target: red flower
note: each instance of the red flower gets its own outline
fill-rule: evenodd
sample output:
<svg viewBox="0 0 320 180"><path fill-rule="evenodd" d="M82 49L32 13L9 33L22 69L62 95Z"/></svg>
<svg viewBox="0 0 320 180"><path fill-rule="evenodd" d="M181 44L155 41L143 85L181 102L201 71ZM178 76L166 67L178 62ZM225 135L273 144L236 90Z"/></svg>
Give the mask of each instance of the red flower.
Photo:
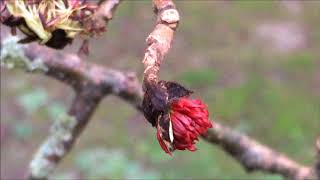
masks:
<svg viewBox="0 0 320 180"><path fill-rule="evenodd" d="M196 141L198 140L198 136L206 134L208 128L212 128L212 124L208 117L209 114L206 105L199 100L198 99L194 100L184 97L172 102L170 112L170 119L169 117L170 122L169 133L171 143L163 139L161 135L160 129L158 127L157 133L157 137L160 145L165 152L169 154L175 149L182 150L186 150L193 151L197 150L195 146ZM165 145L169 143L169 145Z"/></svg>

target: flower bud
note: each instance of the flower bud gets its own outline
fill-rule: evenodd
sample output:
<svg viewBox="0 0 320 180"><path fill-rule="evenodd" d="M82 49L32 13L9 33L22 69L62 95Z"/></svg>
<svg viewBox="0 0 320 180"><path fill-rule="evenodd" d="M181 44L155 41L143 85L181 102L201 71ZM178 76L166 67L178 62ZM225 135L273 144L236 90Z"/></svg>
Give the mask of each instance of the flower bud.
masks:
<svg viewBox="0 0 320 180"><path fill-rule="evenodd" d="M162 149L169 154L175 150L184 150L195 151L196 149L195 144L199 136L206 134L208 128L212 128L212 124L208 117L209 115L207 108L200 100L196 99L194 100L189 97L192 92L186 89L178 83L161 81L160 82L147 85L145 89L143 104L144 115L151 124L157 128L157 138Z"/></svg>

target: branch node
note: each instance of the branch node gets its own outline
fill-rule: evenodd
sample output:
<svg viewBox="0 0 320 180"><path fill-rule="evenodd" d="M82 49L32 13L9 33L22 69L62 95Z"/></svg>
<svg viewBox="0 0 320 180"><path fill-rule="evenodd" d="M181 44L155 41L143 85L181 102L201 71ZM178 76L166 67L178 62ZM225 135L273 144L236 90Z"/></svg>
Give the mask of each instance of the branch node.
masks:
<svg viewBox="0 0 320 180"><path fill-rule="evenodd" d="M159 17L160 17L161 23L168 24L169 27L173 29L176 29L178 25L178 23L180 19L180 17L178 11L175 9L167 9L163 11L162 11Z"/></svg>

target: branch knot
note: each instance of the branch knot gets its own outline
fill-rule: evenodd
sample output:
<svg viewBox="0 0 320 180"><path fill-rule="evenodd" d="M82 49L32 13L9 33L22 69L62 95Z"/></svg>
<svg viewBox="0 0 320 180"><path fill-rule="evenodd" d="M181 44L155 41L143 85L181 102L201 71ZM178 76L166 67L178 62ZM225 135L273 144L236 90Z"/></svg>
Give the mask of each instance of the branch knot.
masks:
<svg viewBox="0 0 320 180"><path fill-rule="evenodd" d="M160 18L161 23L166 24L171 28L174 30L177 28L179 20L180 20L180 17L178 11L175 9L167 9L163 11L162 11L159 16Z"/></svg>

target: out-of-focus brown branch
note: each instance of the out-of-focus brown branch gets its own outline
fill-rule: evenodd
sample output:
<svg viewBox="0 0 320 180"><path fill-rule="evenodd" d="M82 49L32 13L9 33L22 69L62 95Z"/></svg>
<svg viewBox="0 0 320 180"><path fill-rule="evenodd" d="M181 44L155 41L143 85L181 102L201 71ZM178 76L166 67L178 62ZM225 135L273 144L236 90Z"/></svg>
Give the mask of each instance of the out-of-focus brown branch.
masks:
<svg viewBox="0 0 320 180"><path fill-rule="evenodd" d="M46 71L40 71L53 78L61 81L75 88L76 96L68 114L69 117L67 123L65 119L59 119L53 126L53 130L45 142L41 146L31 164L30 172L30 176L34 179L46 177L54 170L60 160L72 149L74 142L78 137L90 119L93 112L103 97L111 93L118 96L127 101L139 109L142 95L141 87L134 73L125 73L111 69L108 69L101 66L83 61L76 54L68 54L59 52L46 47L35 44L20 46L20 48L28 60L32 63L40 59ZM48 153L47 149L57 149L57 151L50 151ZM63 129L63 127L67 127L69 129ZM75 118L75 122L71 121Z"/></svg>
<svg viewBox="0 0 320 180"><path fill-rule="evenodd" d="M261 171L271 173L280 174L285 177L289 179L301 180L306 179L315 179L315 175L313 169L299 164L295 162L286 156L277 152L253 139L248 137L218 123L214 123L214 128L208 130L208 135L202 138L213 144L219 145L225 152L229 154L234 158L241 163L244 168L249 172L256 171Z"/></svg>
<svg viewBox="0 0 320 180"><path fill-rule="evenodd" d="M41 73L63 82L73 87L76 93L76 96L67 116L64 116L56 121L52 128L49 136L41 146L35 155L30 165L30 175L31 179L47 178L50 173L54 170L58 163L72 148L74 143L90 119L92 114L103 97L109 94L114 94L127 101L140 110L140 105L142 94L141 86L135 74L133 73L127 73L105 68L99 65L88 63L81 60L76 54L68 54L56 51L50 48L36 44L22 45L15 42L8 42L7 38L2 44L1 59L1 65L11 68L20 68L30 72L36 72Z"/></svg>
<svg viewBox="0 0 320 180"><path fill-rule="evenodd" d="M47 67L47 71L44 72L45 74L72 86L77 91L82 88L83 85L88 84L92 84L102 90L103 93L106 94L112 93L128 101L133 104L136 108L140 108L140 97L137 97L136 94L142 94L140 85L136 76L133 72L124 73L113 69L108 69L99 65L83 61L75 54L68 54L56 51L46 47L35 44L31 44L27 46L21 46L21 48L24 52L26 57L32 62L38 59L41 59L44 66Z"/></svg>
<svg viewBox="0 0 320 180"><path fill-rule="evenodd" d="M90 119L92 114L103 97L111 93L116 94L120 97L127 100L137 108L139 108L140 99L135 94L141 94L141 86L133 73L125 74L121 72L109 69L102 68L101 66L88 64L84 62L77 56L73 54L68 54L60 53L50 49L33 44L31 45L23 45L17 44L12 38L11 42L1 42L1 65L11 68L17 67L22 68L27 71L35 71L40 72L66 83L74 88L76 95L68 114L63 116L58 120L53 125L49 136L40 147L30 164L30 168L29 179L47 179L50 174L62 159L72 148L74 143L81 133ZM99 7L94 17L97 25L107 24L111 18L116 8L120 1L115 0L100 1ZM9 15L3 16L1 12L1 20L8 20Z"/></svg>
<svg viewBox="0 0 320 180"><path fill-rule="evenodd" d="M30 166L30 170L29 179L46 179L54 170L58 164L63 158L71 149L77 138L85 127L89 121L91 116L92 115L103 96L103 94L100 89L91 84L89 84L82 87L75 93L77 93L70 109L67 115L62 116L55 122L51 128L51 132L49 136L39 148L31 162Z"/></svg>

